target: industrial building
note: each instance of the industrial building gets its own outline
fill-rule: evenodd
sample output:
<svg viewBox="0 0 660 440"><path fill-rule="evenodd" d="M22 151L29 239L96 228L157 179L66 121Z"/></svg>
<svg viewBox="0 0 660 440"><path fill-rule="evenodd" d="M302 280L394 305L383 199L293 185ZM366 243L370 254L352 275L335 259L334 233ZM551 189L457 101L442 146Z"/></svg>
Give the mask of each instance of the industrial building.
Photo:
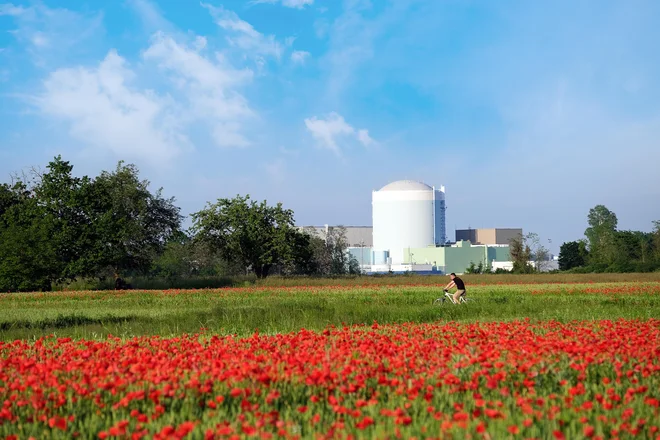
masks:
<svg viewBox="0 0 660 440"><path fill-rule="evenodd" d="M417 248L442 245L446 243L445 222L445 190L444 185L437 189L424 183L408 180L402 180L391 183L372 193L373 247L380 259L376 264L400 264L404 262L404 248ZM389 253L388 260L383 260L385 250Z"/></svg>
<svg viewBox="0 0 660 440"><path fill-rule="evenodd" d="M408 272L445 274L454 272L463 273L471 265L494 268L501 267L507 269L511 267L510 260L509 245L473 245L468 241L460 241L454 244L443 246L432 246L421 248L406 248L402 250L403 258L402 263L383 263L377 260L378 254L369 249L354 247L348 249L350 256L357 260L365 273L384 273L388 272L399 273Z"/></svg>
<svg viewBox="0 0 660 440"><path fill-rule="evenodd" d="M463 229L455 231L455 241L469 241L473 244L478 245L509 245L511 240L522 237L523 233L521 228L491 228L487 229Z"/></svg>
<svg viewBox="0 0 660 440"><path fill-rule="evenodd" d="M298 227L298 230L305 231L312 235L325 240L334 229L343 229L345 233L345 237L349 247L373 247L373 228L370 226L343 226L339 225L335 226L326 225L320 226L302 226Z"/></svg>
<svg viewBox="0 0 660 440"><path fill-rule="evenodd" d="M464 229L455 231L456 241L452 243L448 241L446 231L446 203L444 186L436 187L412 180L398 180L372 192L372 216L373 226L311 226L299 228L324 239L335 228L345 228L349 255L358 261L364 273L410 272L435 274L462 273L472 264L485 267L510 269L512 265L509 250L510 239L522 236L523 230L518 228Z"/></svg>

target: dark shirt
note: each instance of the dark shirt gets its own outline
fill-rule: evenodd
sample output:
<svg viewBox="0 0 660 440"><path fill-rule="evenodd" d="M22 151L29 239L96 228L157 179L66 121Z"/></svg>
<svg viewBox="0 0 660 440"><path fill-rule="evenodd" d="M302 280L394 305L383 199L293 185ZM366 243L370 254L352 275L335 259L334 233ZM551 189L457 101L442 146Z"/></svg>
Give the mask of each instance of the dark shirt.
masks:
<svg viewBox="0 0 660 440"><path fill-rule="evenodd" d="M465 285L462 279L458 277L456 277L452 280L455 284L457 289L460 290L465 290Z"/></svg>

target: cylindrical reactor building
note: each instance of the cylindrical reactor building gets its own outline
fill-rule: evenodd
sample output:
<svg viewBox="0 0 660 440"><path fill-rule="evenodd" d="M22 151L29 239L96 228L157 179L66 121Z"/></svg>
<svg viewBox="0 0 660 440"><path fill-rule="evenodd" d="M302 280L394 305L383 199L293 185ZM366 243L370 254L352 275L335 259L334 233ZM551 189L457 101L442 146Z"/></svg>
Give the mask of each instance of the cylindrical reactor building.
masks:
<svg viewBox="0 0 660 440"><path fill-rule="evenodd" d="M445 224L445 190L444 185L437 189L421 182L402 180L391 183L372 193L373 237L373 250L384 251L388 249L392 264L401 264L404 260L404 250L411 248L419 248L446 243Z"/></svg>

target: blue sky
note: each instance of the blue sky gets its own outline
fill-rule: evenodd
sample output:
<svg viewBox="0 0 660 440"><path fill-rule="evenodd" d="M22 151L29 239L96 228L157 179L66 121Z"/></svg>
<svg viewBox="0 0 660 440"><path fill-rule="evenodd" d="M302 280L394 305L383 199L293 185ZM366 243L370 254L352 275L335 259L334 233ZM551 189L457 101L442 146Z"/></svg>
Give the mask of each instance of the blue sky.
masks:
<svg viewBox="0 0 660 440"><path fill-rule="evenodd" d="M555 253L562 241L582 238L589 208L603 203L618 215L620 229L650 230L652 220L660 219L660 93L660 1L575 0L554 2L450 0L272 0L209 2L170 0L18 1L0 4L0 174L6 182L10 174L30 166L43 166L58 153L74 164L76 173L92 175L115 166L120 159L137 164L143 176L177 200L186 215L202 208L206 202L243 193L294 209L298 224L371 224L371 192L394 180L413 179L447 187L447 231L452 239L454 227L519 227L541 235Z"/></svg>

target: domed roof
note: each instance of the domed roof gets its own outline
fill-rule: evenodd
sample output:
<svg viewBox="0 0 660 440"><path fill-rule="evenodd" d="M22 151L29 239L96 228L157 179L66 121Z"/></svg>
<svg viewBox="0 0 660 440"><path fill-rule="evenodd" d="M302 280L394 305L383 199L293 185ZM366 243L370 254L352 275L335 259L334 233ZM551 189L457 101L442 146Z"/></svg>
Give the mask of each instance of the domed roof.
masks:
<svg viewBox="0 0 660 440"><path fill-rule="evenodd" d="M410 180L400 180L388 184L381 188L380 191L417 191L421 190L425 191L432 190L432 187L424 183L416 181Z"/></svg>

